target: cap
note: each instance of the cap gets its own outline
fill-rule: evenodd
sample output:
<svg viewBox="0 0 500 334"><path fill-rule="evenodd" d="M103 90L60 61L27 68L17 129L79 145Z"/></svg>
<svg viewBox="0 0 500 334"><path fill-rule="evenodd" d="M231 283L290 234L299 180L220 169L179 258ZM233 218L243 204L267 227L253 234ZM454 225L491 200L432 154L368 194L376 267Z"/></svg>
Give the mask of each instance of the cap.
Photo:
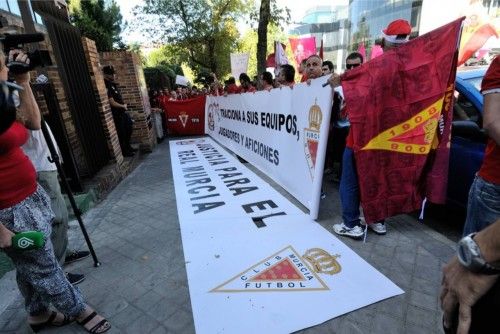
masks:
<svg viewBox="0 0 500 334"><path fill-rule="evenodd" d="M388 25L386 29L382 30L384 36L389 42L396 43L403 43L407 42L411 33L411 26L408 21L402 19L398 19L393 21ZM398 35L406 35L406 38L397 38Z"/></svg>
<svg viewBox="0 0 500 334"><path fill-rule="evenodd" d="M103 73L106 74L110 75L115 74L115 71L113 66L112 65L108 65L103 67Z"/></svg>

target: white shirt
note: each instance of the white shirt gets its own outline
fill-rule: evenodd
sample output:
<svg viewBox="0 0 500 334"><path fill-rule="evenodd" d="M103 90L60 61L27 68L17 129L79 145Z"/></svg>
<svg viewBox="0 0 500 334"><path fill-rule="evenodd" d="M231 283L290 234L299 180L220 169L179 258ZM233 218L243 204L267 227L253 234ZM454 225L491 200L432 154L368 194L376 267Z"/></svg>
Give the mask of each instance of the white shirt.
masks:
<svg viewBox="0 0 500 334"><path fill-rule="evenodd" d="M30 135L26 143L22 147L25 153L30 159L34 165L37 172L46 171L52 171L57 170L55 163L49 161L48 159L51 155L46 141L43 135L42 130L29 130ZM61 154L50 128L47 123L45 123L54 145L58 153L59 157L61 157Z"/></svg>

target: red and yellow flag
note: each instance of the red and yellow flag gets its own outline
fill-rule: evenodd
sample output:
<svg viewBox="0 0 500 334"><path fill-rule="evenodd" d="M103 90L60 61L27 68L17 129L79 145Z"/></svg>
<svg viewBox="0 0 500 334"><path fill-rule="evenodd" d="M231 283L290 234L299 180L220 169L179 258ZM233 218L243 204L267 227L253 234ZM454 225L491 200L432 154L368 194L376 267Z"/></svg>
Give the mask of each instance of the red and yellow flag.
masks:
<svg viewBox="0 0 500 334"><path fill-rule="evenodd" d="M414 211L420 208L425 197L436 203L443 203L446 198L446 191L452 114L452 103L458 51L458 45L463 17L415 39L368 62L363 66L347 72L341 77L353 138L357 172L359 178L361 202L366 220L369 223L402 213Z"/></svg>

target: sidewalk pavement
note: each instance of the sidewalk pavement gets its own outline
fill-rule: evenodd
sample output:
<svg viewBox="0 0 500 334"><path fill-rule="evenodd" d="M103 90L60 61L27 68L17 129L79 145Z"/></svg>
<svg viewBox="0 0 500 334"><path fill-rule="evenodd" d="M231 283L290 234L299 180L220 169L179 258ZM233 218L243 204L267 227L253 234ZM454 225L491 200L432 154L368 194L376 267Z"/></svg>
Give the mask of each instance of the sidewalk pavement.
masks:
<svg viewBox="0 0 500 334"><path fill-rule="evenodd" d="M78 286L84 294L88 303L109 319L113 327L110 333L195 333L189 294L170 162L168 141L164 141L101 203L85 215L84 220L101 264L100 268L94 268L91 258L66 266L65 271L86 274L86 280ZM379 236L369 232L366 243L345 238L340 239L367 261L404 290L405 294L379 302L302 331L299 333L441 333L441 313L439 305L439 291L442 267L454 253L454 243L406 214L387 220L387 236ZM29 333L22 299L17 291L13 273L8 273L0 282L0 333ZM331 224L340 221L340 208L337 186L329 181L324 181L327 197L321 203L319 223L331 231ZM81 249L85 247L83 239L74 221L70 229L70 243ZM58 333L84 333L83 329L75 323L65 327L46 331Z"/></svg>

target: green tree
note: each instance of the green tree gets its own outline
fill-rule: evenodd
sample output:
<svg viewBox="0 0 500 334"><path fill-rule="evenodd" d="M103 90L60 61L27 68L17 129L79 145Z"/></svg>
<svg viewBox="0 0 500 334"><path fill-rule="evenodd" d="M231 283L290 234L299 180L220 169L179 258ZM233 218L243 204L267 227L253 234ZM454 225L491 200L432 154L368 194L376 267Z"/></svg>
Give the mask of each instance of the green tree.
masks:
<svg viewBox="0 0 500 334"><path fill-rule="evenodd" d="M118 4L113 0L109 1L99 0L71 0L69 5L70 17L71 22L79 29L82 35L95 41L98 51L110 51L117 48L124 48L125 46L121 40L120 34L122 30L123 20Z"/></svg>
<svg viewBox="0 0 500 334"><path fill-rule="evenodd" d="M249 16L253 21L258 20L258 29L257 36L258 34L257 47L257 65L258 73L262 73L266 68L268 25L271 23L280 26L281 22L290 23L290 11L287 7L283 8L279 8L276 3L276 0L261 0L261 2L258 15L255 11Z"/></svg>
<svg viewBox="0 0 500 334"><path fill-rule="evenodd" d="M126 46L126 48L127 50L135 53L138 55L141 61L141 64L144 65L146 64L146 58L143 53L141 49L141 45L137 42L133 42Z"/></svg>
<svg viewBox="0 0 500 334"><path fill-rule="evenodd" d="M253 2L246 0L146 0L143 5L136 7L135 12L136 18L133 28L141 30L156 42L169 43L172 47L171 51L178 56L187 56L181 52L186 51L188 56L179 63L188 61L190 66L197 72L206 67L218 75L229 73L230 63L230 52L236 48L239 35L236 25L236 20L252 8Z"/></svg>
<svg viewBox="0 0 500 334"><path fill-rule="evenodd" d="M361 43L364 43L366 48L368 46L365 44L372 44L366 42L370 42L371 37L368 24L367 25L366 18L362 17L360 21L358 22L357 27L357 31L353 33L352 38L352 51L357 51Z"/></svg>
<svg viewBox="0 0 500 334"><path fill-rule="evenodd" d="M251 77L259 73L257 70L257 46L258 36L256 31L252 29L247 31L239 40L238 52L245 53L249 53L249 59L247 73ZM268 29L267 39L266 54L268 55L274 52L274 42L278 41L286 45L286 54L289 61L293 61L293 54L289 43L288 36L280 27L273 24L269 24Z"/></svg>

